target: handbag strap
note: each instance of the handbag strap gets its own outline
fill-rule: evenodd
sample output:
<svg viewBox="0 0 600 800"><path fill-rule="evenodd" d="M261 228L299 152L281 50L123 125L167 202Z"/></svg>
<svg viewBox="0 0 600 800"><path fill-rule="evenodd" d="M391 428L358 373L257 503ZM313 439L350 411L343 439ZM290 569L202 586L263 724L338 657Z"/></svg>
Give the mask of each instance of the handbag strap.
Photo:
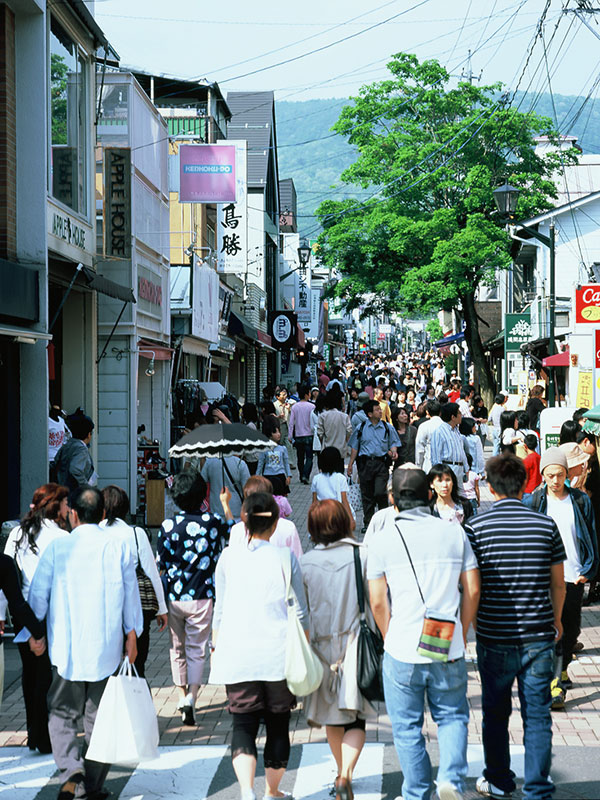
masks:
<svg viewBox="0 0 600 800"><path fill-rule="evenodd" d="M226 462L225 457L223 457L223 464L224 470L228 477L236 493L239 497L242 502L244 501L243 492L241 492L238 485L232 476Z"/></svg>
<svg viewBox="0 0 600 800"><path fill-rule="evenodd" d="M422 592L416 572L410 553L403 535L401 530L396 520L396 527L404 545L411 568L414 575L418 590L422 601L424 606L426 606L425 600Z"/></svg>
<svg viewBox="0 0 600 800"><path fill-rule="evenodd" d="M282 548L278 548L281 558L283 571L286 584L286 602L288 606L293 604L294 598L295 596L291 584L291 551L286 547Z"/></svg>
<svg viewBox="0 0 600 800"><path fill-rule="evenodd" d="M360 615L364 617L365 611L364 589L362 575L362 567L360 558L359 549L357 546L352 545L354 562L356 584L358 600L358 604Z"/></svg>
<svg viewBox="0 0 600 800"><path fill-rule="evenodd" d="M138 546L137 530L136 526L133 526L134 534L136 545L137 562L136 567L140 565L139 544Z"/></svg>

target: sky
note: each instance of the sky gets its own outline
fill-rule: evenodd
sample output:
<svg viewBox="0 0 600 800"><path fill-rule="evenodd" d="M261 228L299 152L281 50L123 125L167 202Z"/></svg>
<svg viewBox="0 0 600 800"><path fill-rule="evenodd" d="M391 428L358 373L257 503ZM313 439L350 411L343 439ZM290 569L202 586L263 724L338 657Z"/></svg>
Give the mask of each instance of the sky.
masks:
<svg viewBox="0 0 600 800"><path fill-rule="evenodd" d="M600 39L573 14L562 10L576 7L576 0L550 0L541 37L535 34L547 0L352 0L303 0L293 4L263 0L223 0L211 3L200 0L95 0L95 18L121 57L121 65L183 78L216 80L223 92L275 90L277 100L303 100L357 95L361 85L386 78L388 57L399 51L415 53L420 59L438 58L457 79L469 71L469 49L473 76L486 84L502 81L510 90L548 91L548 75L553 93L596 96L595 80L600 73ZM585 18L600 38L600 14Z"/></svg>

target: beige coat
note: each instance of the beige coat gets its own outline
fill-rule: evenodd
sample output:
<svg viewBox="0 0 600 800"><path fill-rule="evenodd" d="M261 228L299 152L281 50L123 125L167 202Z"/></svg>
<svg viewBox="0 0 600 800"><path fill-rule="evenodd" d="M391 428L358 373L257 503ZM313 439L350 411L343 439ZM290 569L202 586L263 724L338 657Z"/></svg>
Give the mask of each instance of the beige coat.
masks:
<svg viewBox="0 0 600 800"><path fill-rule="evenodd" d="M302 556L301 565L310 614L310 627L311 643L326 669L320 689L304 700L304 709L309 725L314 726L347 724L359 718L365 719L376 715L374 709L363 697L358 688L356 676L357 664L356 638L359 627L359 613L356 588L353 549L359 546L361 557L365 597L368 598L366 575L366 549L353 539L343 539L328 546L320 545ZM368 610L367 616L370 626L375 625Z"/></svg>
<svg viewBox="0 0 600 800"><path fill-rule="evenodd" d="M321 449L328 447L336 447L344 458L347 452L347 443L352 433L352 425L350 419L347 414L336 409L331 409L325 411L318 415L317 430L317 435L321 443Z"/></svg>

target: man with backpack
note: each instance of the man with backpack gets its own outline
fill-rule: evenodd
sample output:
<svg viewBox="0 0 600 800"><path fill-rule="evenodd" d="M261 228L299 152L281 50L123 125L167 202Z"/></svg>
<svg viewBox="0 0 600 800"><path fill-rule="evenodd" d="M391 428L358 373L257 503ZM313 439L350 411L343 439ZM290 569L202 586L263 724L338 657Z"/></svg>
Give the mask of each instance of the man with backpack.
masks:
<svg viewBox="0 0 600 800"><path fill-rule="evenodd" d="M350 459L347 470L350 476L355 460L357 464L364 514L363 528L366 529L377 507L381 509L388 505L387 487L390 465L398 456L398 447L402 444L393 426L382 421L382 408L376 400L369 400L362 408L367 417L366 421L356 426L348 443L351 450Z"/></svg>

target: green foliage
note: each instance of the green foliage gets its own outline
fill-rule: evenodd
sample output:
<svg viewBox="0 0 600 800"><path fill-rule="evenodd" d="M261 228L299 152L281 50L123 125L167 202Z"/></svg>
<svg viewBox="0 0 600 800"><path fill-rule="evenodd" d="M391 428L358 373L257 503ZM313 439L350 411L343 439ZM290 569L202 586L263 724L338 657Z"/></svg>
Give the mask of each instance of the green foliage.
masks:
<svg viewBox="0 0 600 800"><path fill-rule="evenodd" d="M510 240L495 209L492 190L506 179L522 189L516 216L522 218L549 208L557 192L550 176L561 162L557 153L537 154L533 138L543 135L556 142L559 137L550 120L532 113L526 115L506 106L500 85L476 86L465 82L451 87L449 74L436 60L419 62L415 56L399 53L388 65L392 78L363 87L351 105L345 106L335 127L359 151L356 159L342 172L342 180L373 190L373 197L363 202L352 200L323 202L317 212L325 229L319 238L323 262L344 274L336 290L350 307L362 305L366 312L383 309L416 312L442 308L461 308L466 324L465 336L474 361L485 369L474 299L479 284L493 281L497 270L508 267ZM575 150L563 151L560 158L567 163L576 162Z"/></svg>
<svg viewBox="0 0 600 800"><path fill-rule="evenodd" d="M426 330L432 342L440 340L443 336L443 331L438 319L437 318L433 318L429 320L426 326Z"/></svg>
<svg viewBox="0 0 600 800"><path fill-rule="evenodd" d="M67 128L67 76L69 69L63 57L55 53L51 53L50 80L51 110L52 140L52 144L67 144L68 139Z"/></svg>

